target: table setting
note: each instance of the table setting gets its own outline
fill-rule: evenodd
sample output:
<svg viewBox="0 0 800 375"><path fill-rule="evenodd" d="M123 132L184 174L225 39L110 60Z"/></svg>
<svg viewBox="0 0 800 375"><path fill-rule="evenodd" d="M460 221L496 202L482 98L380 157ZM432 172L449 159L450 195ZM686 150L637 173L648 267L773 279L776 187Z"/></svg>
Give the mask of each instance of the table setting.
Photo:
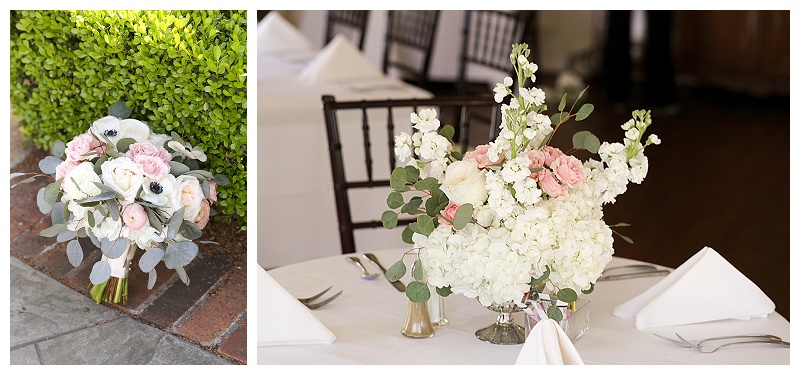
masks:
<svg viewBox="0 0 800 375"><path fill-rule="evenodd" d="M548 112L543 90L525 85L536 80L537 64L526 60L530 53L526 44L513 44L510 57L516 75L497 84L493 93L504 118L497 139L462 154L453 145L453 127L440 122L436 110L421 108L396 116L413 129L396 130L393 150L400 163L390 173L391 188L372 193L377 203L365 205L361 211L381 216L383 234L396 233L395 241L369 241L355 254L338 254L332 203L328 208L324 198L330 194L330 172L324 173L324 154L285 166L269 165L269 173L258 173L265 182L279 174L282 183L269 182L269 192L259 192L259 211L271 213L258 225L271 249L259 271L258 364L448 364L452 365L677 364L789 364L789 322L777 313L770 297L712 248L705 246L676 269L612 255L614 239L631 242L623 233L627 223L606 224L602 208L625 192L629 183L640 184L649 172L645 148L660 145L662 140L647 130L654 123L648 110L636 110L622 126L623 142L602 142L588 130L574 133L570 150L549 145L554 133L570 121L582 121L592 113L594 105L580 100L585 90L568 99L565 93L553 114ZM348 40L336 37L284 82L265 77L263 89L271 91L258 103L266 118L258 132L274 158L292 153L290 139L304 139L304 147L326 147L321 133L320 112L311 109L314 96L333 89L349 100L403 91L390 89L403 83L381 76ZM297 202L315 196L314 214L291 216ZM400 216L416 218L408 227L397 228ZM305 258L284 254L293 249L303 249ZM367 84L367 89L353 89L353 82ZM279 168L292 168L303 173L281 172Z"/></svg>

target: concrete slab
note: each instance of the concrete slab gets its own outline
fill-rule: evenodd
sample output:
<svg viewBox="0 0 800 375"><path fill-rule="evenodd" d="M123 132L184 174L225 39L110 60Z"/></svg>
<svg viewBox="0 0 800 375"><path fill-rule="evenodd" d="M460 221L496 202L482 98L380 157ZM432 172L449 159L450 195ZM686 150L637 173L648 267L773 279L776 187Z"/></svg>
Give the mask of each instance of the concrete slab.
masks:
<svg viewBox="0 0 800 375"><path fill-rule="evenodd" d="M206 351L189 343L183 341L171 335L165 335L157 347L154 355L148 364L153 365L231 365L236 364L223 358Z"/></svg>
<svg viewBox="0 0 800 375"><path fill-rule="evenodd" d="M35 345L29 345L19 349L11 351L10 356L10 365L40 365L41 363L36 352Z"/></svg>

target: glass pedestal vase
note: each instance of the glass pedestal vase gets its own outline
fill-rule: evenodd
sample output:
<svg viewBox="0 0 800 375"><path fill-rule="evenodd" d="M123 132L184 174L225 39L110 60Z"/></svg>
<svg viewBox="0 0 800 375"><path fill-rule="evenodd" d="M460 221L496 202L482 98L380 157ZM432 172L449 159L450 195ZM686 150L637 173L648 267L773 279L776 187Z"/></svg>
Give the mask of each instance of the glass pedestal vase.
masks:
<svg viewBox="0 0 800 375"><path fill-rule="evenodd" d="M524 344L526 337L526 333L524 328L513 321L512 313L520 312L522 309L512 302L507 304L499 305L494 304L486 307L486 308L499 314L495 323L487 327L478 330L475 334L479 339L493 344L506 345L511 345Z"/></svg>

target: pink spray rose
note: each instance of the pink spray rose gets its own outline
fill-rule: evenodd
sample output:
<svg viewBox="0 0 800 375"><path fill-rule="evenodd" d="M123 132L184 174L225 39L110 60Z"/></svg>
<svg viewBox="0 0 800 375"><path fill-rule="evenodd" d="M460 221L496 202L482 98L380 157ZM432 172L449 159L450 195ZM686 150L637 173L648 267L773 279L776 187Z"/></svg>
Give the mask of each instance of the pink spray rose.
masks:
<svg viewBox="0 0 800 375"><path fill-rule="evenodd" d="M129 205L124 209L122 214L123 222L132 230L137 231L144 227L148 223L148 218L146 213L144 209L141 205L135 203Z"/></svg>
<svg viewBox="0 0 800 375"><path fill-rule="evenodd" d="M142 155L138 155L133 158L134 162L140 166L145 176L154 180L162 180L170 171L170 166L157 156Z"/></svg>
<svg viewBox="0 0 800 375"><path fill-rule="evenodd" d="M561 184L555 174L548 169L544 169L539 176L538 183L541 189L550 196L555 198L565 196L567 195L567 190L566 186Z"/></svg>
<svg viewBox="0 0 800 375"><path fill-rule="evenodd" d="M460 206L451 201L440 213L444 218L439 218L438 219L440 224L448 228L452 227L451 223L454 219L455 215L457 211ZM445 218L449 220L450 222L444 219Z"/></svg>
<svg viewBox="0 0 800 375"><path fill-rule="evenodd" d="M573 156L563 155L551 163L551 167L555 175L566 185L571 188L578 188L584 181L586 176L584 172L583 165L578 159Z"/></svg>
<svg viewBox="0 0 800 375"><path fill-rule="evenodd" d="M75 137L74 139L66 144L65 152L68 160L71 161L77 161L90 160L94 158L102 156L105 152L105 146L90 134L85 133Z"/></svg>
<svg viewBox="0 0 800 375"><path fill-rule="evenodd" d="M157 146L149 142L145 141L143 142L138 142L131 145L126 155L131 159L135 159L136 156L143 155L157 157L163 161L164 163L168 165L171 157L168 151L162 147Z"/></svg>
<svg viewBox="0 0 800 375"><path fill-rule="evenodd" d="M530 150L525 153L531 161L529 168L543 168L545 160L545 153L539 150ZM542 171L532 173L529 177L534 179L538 179L539 175Z"/></svg>
<svg viewBox="0 0 800 375"><path fill-rule="evenodd" d="M217 183L213 180L208 180L209 186L209 195L208 200L212 203L216 202L217 200Z"/></svg>
<svg viewBox="0 0 800 375"><path fill-rule="evenodd" d="M463 159L471 159L476 161L480 169L484 168L489 165L494 164L489 160L488 153L490 146L488 145L478 145L474 151L470 151L465 154ZM500 156L498 162L502 161L504 157Z"/></svg>
<svg viewBox="0 0 800 375"><path fill-rule="evenodd" d="M66 177L73 168L81 163L77 161L73 161L67 160L59 164L56 168L56 180ZM63 185L63 180L62 183Z"/></svg>
<svg viewBox="0 0 800 375"><path fill-rule="evenodd" d="M545 155L544 165L549 166L557 159L564 154L560 149L548 146L544 146L542 150Z"/></svg>
<svg viewBox="0 0 800 375"><path fill-rule="evenodd" d="M210 217L210 205L209 201L204 199L201 204L200 209L197 216L194 221L194 223L198 228L202 230L206 226L209 221Z"/></svg>

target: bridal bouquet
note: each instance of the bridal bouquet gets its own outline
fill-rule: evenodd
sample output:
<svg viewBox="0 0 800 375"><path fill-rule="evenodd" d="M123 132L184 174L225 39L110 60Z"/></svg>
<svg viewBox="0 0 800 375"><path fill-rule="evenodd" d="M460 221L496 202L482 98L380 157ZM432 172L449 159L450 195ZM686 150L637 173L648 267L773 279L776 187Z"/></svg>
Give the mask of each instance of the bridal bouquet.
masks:
<svg viewBox="0 0 800 375"><path fill-rule="evenodd" d="M461 156L452 143L453 126L441 127L435 109L424 109L412 114L413 135L403 133L395 137L395 153L406 166L396 168L391 175L392 191L386 200L390 209L382 214L383 226L390 229L397 225L399 213L418 217L403 232L403 241L413 244L418 257L406 294L411 301L422 302L430 298L428 283L443 297L455 292L477 299L485 306L510 304L524 307L523 300L529 292L548 288L552 301L575 302L580 290L588 294L613 254L612 228L604 222L602 207L624 192L629 182L641 183L648 172L648 161L643 152L648 145L661 143L657 135L643 136L651 122L650 111L634 111L632 119L622 125L625 135L622 143L601 143L597 137L586 131L576 132L571 150L562 150L550 145L554 133L571 118L581 122L593 111L593 105L586 103L572 114L582 91L569 111L565 112L566 95L561 99L557 113L547 117L544 92L537 88L525 88L527 79L535 80L536 64L527 61L529 51L526 44L514 44L510 57L517 75L517 95L512 93L513 78L508 77L494 89L495 99L499 104L510 95L510 103L501 105L502 121L498 138ZM395 281L407 272L401 259L388 270L387 277ZM582 161L572 155L579 150L587 150L600 158ZM563 318L554 302L547 315L556 320Z"/></svg>
<svg viewBox="0 0 800 375"><path fill-rule="evenodd" d="M39 164L42 173L13 173L10 177L30 176L18 183L32 182L36 176L51 178L55 181L38 191L37 204L42 213L51 214L52 226L41 231L40 236L56 237L59 242L67 242L66 251L70 263L76 268L83 261L84 253L78 238L87 237L102 251L102 258L94 264L90 276L92 298L98 302L126 303L127 298L127 279L131 261L137 248L145 250L138 263L140 269L149 274L148 289L152 289L156 280L156 265L162 261L168 269L174 269L185 284L189 286L189 279L184 269L198 254L198 246L193 241L201 237L201 231L215 212L210 206L217 200L216 185L224 186L228 181L224 175L215 175L198 167L206 158L204 152L184 141L173 131L172 136L153 132L146 123L129 118L132 110L120 101L112 105L107 116L95 121L86 132L65 143L57 141L52 145L53 156L46 156Z"/></svg>

